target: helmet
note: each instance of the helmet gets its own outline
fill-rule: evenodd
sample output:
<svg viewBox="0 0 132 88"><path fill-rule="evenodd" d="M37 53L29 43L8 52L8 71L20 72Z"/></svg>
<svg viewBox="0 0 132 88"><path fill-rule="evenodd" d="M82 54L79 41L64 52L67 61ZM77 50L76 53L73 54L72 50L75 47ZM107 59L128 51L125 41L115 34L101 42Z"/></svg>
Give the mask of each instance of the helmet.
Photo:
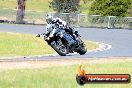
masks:
<svg viewBox="0 0 132 88"><path fill-rule="evenodd" d="M49 25L52 21L53 19L53 16L50 14L49 13L46 17L46 21Z"/></svg>

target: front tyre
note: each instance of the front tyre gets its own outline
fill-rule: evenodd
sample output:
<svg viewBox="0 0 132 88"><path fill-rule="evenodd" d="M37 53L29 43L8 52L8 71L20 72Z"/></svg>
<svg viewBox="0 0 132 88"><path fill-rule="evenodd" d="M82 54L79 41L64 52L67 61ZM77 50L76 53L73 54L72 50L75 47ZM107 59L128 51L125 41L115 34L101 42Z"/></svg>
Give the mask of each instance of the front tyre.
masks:
<svg viewBox="0 0 132 88"><path fill-rule="evenodd" d="M63 44L60 39L58 41L54 41L53 45L52 43L51 46L58 54L62 56L66 56L67 52L67 50L65 46Z"/></svg>

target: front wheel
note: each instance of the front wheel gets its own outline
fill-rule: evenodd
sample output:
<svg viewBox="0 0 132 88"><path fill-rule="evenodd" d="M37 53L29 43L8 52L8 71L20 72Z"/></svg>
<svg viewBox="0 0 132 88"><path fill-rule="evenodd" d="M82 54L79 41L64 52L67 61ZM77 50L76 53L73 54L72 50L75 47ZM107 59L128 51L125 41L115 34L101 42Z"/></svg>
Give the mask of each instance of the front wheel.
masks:
<svg viewBox="0 0 132 88"><path fill-rule="evenodd" d="M60 39L57 41L52 41L55 43L51 43L51 47L60 55L62 56L66 56L67 52L67 50L65 46L63 44Z"/></svg>

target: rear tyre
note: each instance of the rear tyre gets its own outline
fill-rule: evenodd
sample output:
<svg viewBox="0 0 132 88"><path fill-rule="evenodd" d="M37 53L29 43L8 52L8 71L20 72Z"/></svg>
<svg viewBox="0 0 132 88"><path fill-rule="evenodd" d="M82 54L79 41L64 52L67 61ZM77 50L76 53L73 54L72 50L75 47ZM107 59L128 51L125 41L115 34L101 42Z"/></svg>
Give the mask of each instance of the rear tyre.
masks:
<svg viewBox="0 0 132 88"><path fill-rule="evenodd" d="M79 46L79 50L78 48L77 53L81 54L79 55L84 55L87 51L87 49L83 41L79 38L78 40L80 44Z"/></svg>
<svg viewBox="0 0 132 88"><path fill-rule="evenodd" d="M81 55L84 55L87 51L88 50L84 47L80 48L77 52L78 53Z"/></svg>

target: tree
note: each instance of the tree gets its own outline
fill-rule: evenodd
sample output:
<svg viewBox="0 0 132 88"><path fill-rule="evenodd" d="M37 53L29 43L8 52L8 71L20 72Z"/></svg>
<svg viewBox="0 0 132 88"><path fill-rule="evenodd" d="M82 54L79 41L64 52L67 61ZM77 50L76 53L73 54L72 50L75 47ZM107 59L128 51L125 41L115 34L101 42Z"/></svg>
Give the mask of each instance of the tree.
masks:
<svg viewBox="0 0 132 88"><path fill-rule="evenodd" d="M131 3L130 9L128 11L129 16L132 16L132 5ZM132 2L132 1L131 0L131 2Z"/></svg>
<svg viewBox="0 0 132 88"><path fill-rule="evenodd" d="M75 12L79 11L79 4L80 0L53 0L50 2L50 6L48 6L58 13L68 13ZM69 14L65 14L65 19L66 17L65 21L68 23L66 24L70 26L71 22L71 20L69 16L71 15Z"/></svg>
<svg viewBox="0 0 132 88"><path fill-rule="evenodd" d="M109 16L107 15L116 16L127 16L128 14L128 9L130 8L131 2L130 0L96 0L92 3L89 13L91 14L98 15Z"/></svg>
<svg viewBox="0 0 132 88"><path fill-rule="evenodd" d="M16 19L16 23L24 23L24 19L23 21L25 14L25 10L26 0L17 0L17 10Z"/></svg>
<svg viewBox="0 0 132 88"><path fill-rule="evenodd" d="M79 9L79 1L81 0L54 0L50 2L50 8L53 8L54 11L67 13L74 12L78 11Z"/></svg>

